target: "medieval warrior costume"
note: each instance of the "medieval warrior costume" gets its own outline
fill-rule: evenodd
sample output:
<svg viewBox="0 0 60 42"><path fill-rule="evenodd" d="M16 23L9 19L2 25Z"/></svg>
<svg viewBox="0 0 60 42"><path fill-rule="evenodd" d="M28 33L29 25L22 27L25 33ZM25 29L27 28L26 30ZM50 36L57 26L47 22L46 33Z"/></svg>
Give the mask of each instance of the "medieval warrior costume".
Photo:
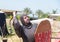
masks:
<svg viewBox="0 0 60 42"><path fill-rule="evenodd" d="M28 25L26 25L23 18L24 16L27 16L27 15L23 15L20 17L21 24L19 24L18 20L16 19L16 17L14 17L13 25L14 25L14 29L15 29L16 33L19 37L22 37L23 40L23 42L34 42L35 40L34 40L34 34L37 27L37 24L29 22ZM22 24L22 25L21 25Z"/></svg>
<svg viewBox="0 0 60 42"><path fill-rule="evenodd" d="M0 35L4 37L8 34L9 34L6 26L6 17L4 12L0 12Z"/></svg>

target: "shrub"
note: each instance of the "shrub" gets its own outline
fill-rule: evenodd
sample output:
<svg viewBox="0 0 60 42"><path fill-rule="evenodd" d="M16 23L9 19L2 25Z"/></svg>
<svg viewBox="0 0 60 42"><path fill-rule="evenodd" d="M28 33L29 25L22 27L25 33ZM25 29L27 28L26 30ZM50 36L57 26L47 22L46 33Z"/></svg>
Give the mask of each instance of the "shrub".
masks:
<svg viewBox="0 0 60 42"><path fill-rule="evenodd" d="M60 21L60 16L59 16L55 19L58 21Z"/></svg>

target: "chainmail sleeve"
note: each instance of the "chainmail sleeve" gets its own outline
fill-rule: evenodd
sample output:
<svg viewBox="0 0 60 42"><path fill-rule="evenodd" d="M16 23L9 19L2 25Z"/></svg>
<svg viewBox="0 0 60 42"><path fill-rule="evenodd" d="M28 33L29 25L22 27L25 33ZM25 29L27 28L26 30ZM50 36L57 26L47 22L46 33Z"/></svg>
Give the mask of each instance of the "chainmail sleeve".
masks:
<svg viewBox="0 0 60 42"><path fill-rule="evenodd" d="M15 18L13 20L13 26L18 37L21 37L22 30L22 26L20 25L18 20Z"/></svg>

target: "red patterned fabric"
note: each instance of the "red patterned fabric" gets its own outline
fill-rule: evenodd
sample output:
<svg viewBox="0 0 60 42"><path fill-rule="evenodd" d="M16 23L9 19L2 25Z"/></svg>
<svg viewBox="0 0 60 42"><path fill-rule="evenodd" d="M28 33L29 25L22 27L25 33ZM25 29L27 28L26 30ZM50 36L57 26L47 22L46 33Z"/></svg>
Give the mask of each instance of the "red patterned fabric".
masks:
<svg viewBox="0 0 60 42"><path fill-rule="evenodd" d="M45 31L47 32L37 33L35 35L35 42L51 42L51 31Z"/></svg>

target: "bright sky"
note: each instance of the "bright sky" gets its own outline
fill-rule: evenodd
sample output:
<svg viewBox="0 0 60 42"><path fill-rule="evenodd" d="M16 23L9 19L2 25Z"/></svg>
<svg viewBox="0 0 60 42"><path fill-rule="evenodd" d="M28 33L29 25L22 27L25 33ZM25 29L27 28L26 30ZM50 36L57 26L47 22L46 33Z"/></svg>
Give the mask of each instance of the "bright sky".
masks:
<svg viewBox="0 0 60 42"><path fill-rule="evenodd" d="M34 12L39 9L45 12L52 12L53 8L55 11L57 9L59 13L60 11L60 0L0 0L0 9L4 9L15 10L20 10L20 11L27 7L28 7Z"/></svg>

